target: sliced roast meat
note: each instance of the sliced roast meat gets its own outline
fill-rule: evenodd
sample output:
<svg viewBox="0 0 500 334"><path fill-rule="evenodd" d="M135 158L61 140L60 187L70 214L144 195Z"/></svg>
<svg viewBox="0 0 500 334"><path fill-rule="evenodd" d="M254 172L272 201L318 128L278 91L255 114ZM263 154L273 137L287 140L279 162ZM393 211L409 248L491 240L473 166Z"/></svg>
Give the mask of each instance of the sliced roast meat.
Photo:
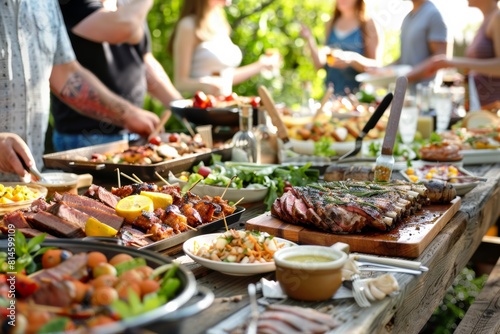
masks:
<svg viewBox="0 0 500 334"><path fill-rule="evenodd" d="M3 224L6 226L12 225L17 229L25 228L29 228L31 227L26 220L22 211L12 211L14 212L7 213L4 215L3 220Z"/></svg>
<svg viewBox="0 0 500 334"><path fill-rule="evenodd" d="M40 211L35 214L31 223L33 227L41 231L46 231L51 234L55 236L67 238L78 238L85 237L85 234L81 226L77 223L71 222L60 218L48 212Z"/></svg>
<svg viewBox="0 0 500 334"><path fill-rule="evenodd" d="M88 206L76 205L72 205L72 207L93 217L103 223L108 225L117 230L119 230L123 224L124 218L119 216L114 213L109 213L93 207Z"/></svg>
<svg viewBox="0 0 500 334"><path fill-rule="evenodd" d="M83 196L68 193L64 193L60 199L69 205L73 206L88 207L100 210L106 212L110 214L116 214L115 209L108 206L93 199Z"/></svg>
<svg viewBox="0 0 500 334"><path fill-rule="evenodd" d="M70 206L63 201L61 201L51 206L47 211L48 212L53 214L60 218L70 222L77 223L80 227L84 229L87 221L91 216L75 208Z"/></svg>
<svg viewBox="0 0 500 334"><path fill-rule="evenodd" d="M109 207L115 209L118 202L120 198L109 191L103 187L98 185L92 184L84 194L84 196L97 200L103 203Z"/></svg>

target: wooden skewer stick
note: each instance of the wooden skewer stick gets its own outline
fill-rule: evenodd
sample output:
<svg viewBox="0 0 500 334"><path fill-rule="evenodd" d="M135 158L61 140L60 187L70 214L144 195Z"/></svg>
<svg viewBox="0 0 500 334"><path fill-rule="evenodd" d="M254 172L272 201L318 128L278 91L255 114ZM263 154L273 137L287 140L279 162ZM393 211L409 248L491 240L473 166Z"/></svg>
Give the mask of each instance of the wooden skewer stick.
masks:
<svg viewBox="0 0 500 334"><path fill-rule="evenodd" d="M237 176L233 176L230 180L224 191L220 197L222 199L224 196L227 190L231 184L232 182L236 177Z"/></svg>
<svg viewBox="0 0 500 334"><path fill-rule="evenodd" d="M132 181L132 182L137 183L137 180L133 178L122 172L120 172L120 176L121 175L127 178Z"/></svg>
<svg viewBox="0 0 500 334"><path fill-rule="evenodd" d="M193 184L192 185L192 186L186 191L189 192L203 179L200 179Z"/></svg>
<svg viewBox="0 0 500 334"><path fill-rule="evenodd" d="M180 224L184 225L189 229L194 231L198 231L197 229L193 227L186 223L182 223Z"/></svg>
<svg viewBox="0 0 500 334"><path fill-rule="evenodd" d="M141 236L140 235L140 239L148 238L154 235L155 234L151 233L149 234L145 234Z"/></svg>
<svg viewBox="0 0 500 334"><path fill-rule="evenodd" d="M133 173L132 175L138 182L139 183L144 183L137 175Z"/></svg>
<svg viewBox="0 0 500 334"><path fill-rule="evenodd" d="M226 230L227 232L229 230L225 215L223 212L223 219Z"/></svg>
<svg viewBox="0 0 500 334"><path fill-rule="evenodd" d="M182 120L188 131L192 137L194 137L196 133L195 133L188 120L184 117Z"/></svg>
<svg viewBox="0 0 500 334"><path fill-rule="evenodd" d="M121 181L120 172L119 168L116 168L117 176L117 180L118 188L121 188Z"/></svg>
<svg viewBox="0 0 500 334"><path fill-rule="evenodd" d="M242 198L232 205L236 207L243 199L244 201L244 197L242 197Z"/></svg>
<svg viewBox="0 0 500 334"><path fill-rule="evenodd" d="M171 184L156 171L155 170L155 174L160 180L161 181L165 183L165 184L170 186Z"/></svg>

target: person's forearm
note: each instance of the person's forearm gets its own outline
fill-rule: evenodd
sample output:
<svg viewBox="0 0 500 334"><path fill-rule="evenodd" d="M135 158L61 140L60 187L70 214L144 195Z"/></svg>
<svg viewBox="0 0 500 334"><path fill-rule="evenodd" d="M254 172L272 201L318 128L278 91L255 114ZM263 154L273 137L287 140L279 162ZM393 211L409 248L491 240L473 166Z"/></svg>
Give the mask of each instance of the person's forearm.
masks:
<svg viewBox="0 0 500 334"><path fill-rule="evenodd" d="M472 70L478 73L485 75L500 76L500 58L483 59L479 59L460 57L455 57L448 61L450 66L451 67L455 67L459 68Z"/></svg>
<svg viewBox="0 0 500 334"><path fill-rule="evenodd" d="M146 17L152 5L152 0L134 0L129 3L123 5L117 8L107 8L106 6L102 9L96 11L89 15L72 28L73 33L81 37L98 43L107 42L113 44L119 44L123 43L136 44L140 42L144 36Z"/></svg>
<svg viewBox="0 0 500 334"><path fill-rule="evenodd" d="M259 61L256 61L256 62L243 66L236 68L234 74L233 81L233 85L236 85L245 81L258 74L260 74L264 67L263 63Z"/></svg>
<svg viewBox="0 0 500 334"><path fill-rule="evenodd" d="M360 72L365 72L367 68L379 67L380 66L379 62L375 59L365 57L359 54L357 54L351 62L350 65L352 67L357 71Z"/></svg>
<svg viewBox="0 0 500 334"><path fill-rule="evenodd" d="M78 65L73 71L53 71L51 77L51 88L54 94L65 103L69 105L77 111L89 117L107 122L124 128L128 110L133 107L128 101L114 94L95 77L92 73ZM76 66L66 64L58 66Z"/></svg>
<svg viewBox="0 0 500 334"><path fill-rule="evenodd" d="M145 57L147 83L148 91L152 96L161 101L164 106L168 107L173 100L182 99L182 95L179 92L173 85L170 79L165 71L161 65L151 54L147 54Z"/></svg>
<svg viewBox="0 0 500 334"><path fill-rule="evenodd" d="M314 66L316 70L318 70L324 67L325 63L326 62L321 61L320 57L319 56L319 52L318 47L313 37L310 37L306 39L308 47L309 47Z"/></svg>

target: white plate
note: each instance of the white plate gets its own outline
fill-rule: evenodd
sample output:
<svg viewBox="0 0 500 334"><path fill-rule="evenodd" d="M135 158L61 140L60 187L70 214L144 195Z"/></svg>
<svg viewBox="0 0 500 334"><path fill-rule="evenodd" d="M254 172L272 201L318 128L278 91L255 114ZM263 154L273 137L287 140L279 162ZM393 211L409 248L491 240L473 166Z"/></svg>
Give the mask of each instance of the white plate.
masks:
<svg viewBox="0 0 500 334"><path fill-rule="evenodd" d="M469 192L476 187L479 183L480 182L468 182L466 183L451 183L455 189L458 196L463 196ZM465 175L474 176L472 173L460 167L457 167L458 170ZM412 181L406 173L406 169L400 171L400 172L408 181ZM426 164L425 162L421 162L419 167L419 163L415 164L415 162L412 167L416 169ZM441 163L440 166L445 165L450 165L448 164ZM424 179L419 179L419 181L427 181Z"/></svg>
<svg viewBox="0 0 500 334"><path fill-rule="evenodd" d="M184 252L191 258L198 263L208 268L228 275L239 276L247 276L265 273L274 271L276 269L274 261L273 262L259 263L233 263L211 260L198 256L194 255L194 244L203 245L211 245L214 240L219 237L222 233L215 233L211 234L202 235L191 238L184 242L183 247ZM285 239L274 237L280 243L286 243L286 247L295 246L296 244Z"/></svg>
<svg viewBox="0 0 500 334"><path fill-rule="evenodd" d="M459 152L463 155L463 165L471 164L500 163L500 149L475 149L473 150L463 150Z"/></svg>
<svg viewBox="0 0 500 334"><path fill-rule="evenodd" d="M389 66L379 69L372 73L365 72L358 74L355 78L358 82L369 83L375 86L387 87L389 84L394 83L399 76L403 76L407 74L411 71L412 67L408 65L392 65L394 66Z"/></svg>
<svg viewBox="0 0 500 334"><path fill-rule="evenodd" d="M224 194L223 198L230 202L240 202L237 204L252 203L262 201L264 200L268 192L268 187L255 189L244 189L228 188L227 192L225 187L206 185L202 184L198 184L190 190L192 193L197 195L201 197L206 196L221 196ZM188 183L174 177L169 177L169 183L178 183L181 188L182 188Z"/></svg>

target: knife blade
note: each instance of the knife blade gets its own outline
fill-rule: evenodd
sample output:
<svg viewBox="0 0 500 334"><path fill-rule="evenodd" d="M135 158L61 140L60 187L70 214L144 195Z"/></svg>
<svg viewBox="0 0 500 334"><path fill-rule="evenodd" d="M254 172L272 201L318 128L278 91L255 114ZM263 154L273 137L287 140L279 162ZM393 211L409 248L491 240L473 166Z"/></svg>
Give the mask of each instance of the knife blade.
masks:
<svg viewBox="0 0 500 334"><path fill-rule="evenodd" d="M394 161L393 150L397 132L399 126L399 122L403 105L408 82L407 78L403 76L397 77L395 89L386 131L382 145L381 154L377 157L374 172L374 180L377 182L386 182L390 181L395 159Z"/></svg>

